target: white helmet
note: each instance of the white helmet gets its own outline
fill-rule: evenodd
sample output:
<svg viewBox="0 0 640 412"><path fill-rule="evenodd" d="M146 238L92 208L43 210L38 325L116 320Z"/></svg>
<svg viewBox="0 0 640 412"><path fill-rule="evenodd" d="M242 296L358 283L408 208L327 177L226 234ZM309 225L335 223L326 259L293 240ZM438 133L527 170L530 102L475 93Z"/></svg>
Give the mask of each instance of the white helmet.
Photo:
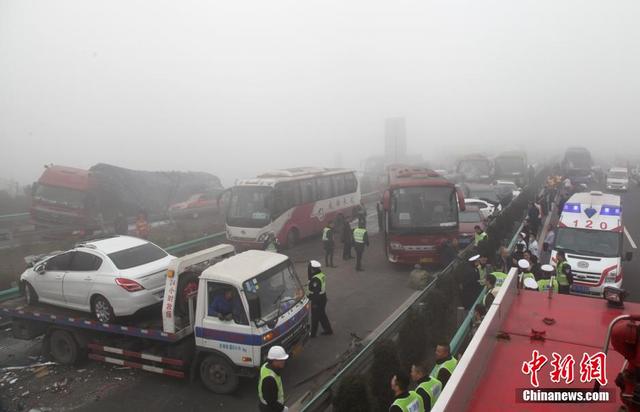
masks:
<svg viewBox="0 0 640 412"><path fill-rule="evenodd" d="M530 266L529 262L525 259L521 259L518 261L518 265L520 269L525 270L530 268Z"/></svg>
<svg viewBox="0 0 640 412"><path fill-rule="evenodd" d="M321 268L321 264L316 260L311 260L310 263L311 267L314 268Z"/></svg>
<svg viewBox="0 0 640 412"><path fill-rule="evenodd" d="M268 352L267 357L268 360L286 360L290 357L289 356L286 352L283 347L279 346L276 345L271 347Z"/></svg>

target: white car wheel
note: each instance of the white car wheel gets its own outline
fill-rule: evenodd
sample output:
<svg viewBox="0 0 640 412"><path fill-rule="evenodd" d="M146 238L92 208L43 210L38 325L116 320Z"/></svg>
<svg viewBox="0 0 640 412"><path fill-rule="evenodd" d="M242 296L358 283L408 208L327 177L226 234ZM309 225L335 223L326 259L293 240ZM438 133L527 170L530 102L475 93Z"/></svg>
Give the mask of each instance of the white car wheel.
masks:
<svg viewBox="0 0 640 412"><path fill-rule="evenodd" d="M115 317L113 309L110 303L103 296L97 295L93 300L92 307L92 311L96 319L100 322L105 323L109 323L115 321Z"/></svg>

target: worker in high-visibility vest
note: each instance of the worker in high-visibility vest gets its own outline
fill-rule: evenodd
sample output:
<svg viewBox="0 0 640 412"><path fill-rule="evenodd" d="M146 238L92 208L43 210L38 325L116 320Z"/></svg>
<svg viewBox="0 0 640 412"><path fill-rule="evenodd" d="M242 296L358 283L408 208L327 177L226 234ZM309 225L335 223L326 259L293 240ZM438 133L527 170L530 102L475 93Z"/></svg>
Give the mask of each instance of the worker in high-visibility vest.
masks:
<svg viewBox="0 0 640 412"><path fill-rule="evenodd" d="M440 381L444 387L453 373L458 361L450 352L450 345L447 343L441 343L436 346L435 354L436 362L432 375Z"/></svg>
<svg viewBox="0 0 640 412"><path fill-rule="evenodd" d="M266 239L263 244L263 249L270 252L277 253L279 248L279 244L275 235L273 232L272 232L268 234Z"/></svg>
<svg viewBox="0 0 640 412"><path fill-rule="evenodd" d="M546 264L541 266L540 277L542 278L537 281L538 287L539 292L548 292L551 288L555 293L559 293L559 285L557 280L554 274L554 267L548 264Z"/></svg>
<svg viewBox="0 0 640 412"><path fill-rule="evenodd" d="M272 346L269 350L267 356L267 362L261 366L258 385L259 412L287 412L288 408L284 404L284 390L281 375L280 377L281 370L285 367L285 363L289 356L281 346Z"/></svg>
<svg viewBox="0 0 640 412"><path fill-rule="evenodd" d="M434 405L442 390L442 383L437 378L429 376L429 370L426 364L422 363L413 363L410 374L412 379L416 384L415 392L422 398L425 412L429 412Z"/></svg>
<svg viewBox="0 0 640 412"><path fill-rule="evenodd" d="M329 221L323 229L322 234L322 241L325 253L325 267L335 267L333 262L334 250L335 245L334 242L333 221Z"/></svg>
<svg viewBox="0 0 640 412"><path fill-rule="evenodd" d="M389 412L424 412L423 398L413 391L409 391L410 377L404 373L396 373L391 380L391 388L394 394L394 399L389 408Z"/></svg>
<svg viewBox="0 0 640 412"><path fill-rule="evenodd" d="M311 305L311 326L310 337L315 338L319 324L321 324L323 329L322 335L329 335L333 334L332 328L326 313L327 296L326 293L326 275L322 272L320 263L313 259L310 263L312 276L308 288L308 295Z"/></svg>
<svg viewBox="0 0 640 412"><path fill-rule="evenodd" d="M487 236L486 232L483 230L481 226L475 224L474 229L475 233L474 238L474 245L477 247L481 241L486 240Z"/></svg>
<svg viewBox="0 0 640 412"><path fill-rule="evenodd" d="M507 277L507 274L503 272L495 271L490 273L496 278L496 286L499 287L503 284Z"/></svg>
<svg viewBox="0 0 640 412"><path fill-rule="evenodd" d="M555 258L556 258L556 277L558 282L560 294L570 294L570 287L573 282L572 269L568 262L566 260L565 251L557 251Z"/></svg>
<svg viewBox="0 0 640 412"><path fill-rule="evenodd" d="M530 278L536 281L536 279L533 273L531 273L531 264L525 259L519 259L518 264L520 275L521 280L523 281L528 278Z"/></svg>
<svg viewBox="0 0 640 412"><path fill-rule="evenodd" d="M369 247L369 240L367 231L364 226L364 222L360 222L357 228L353 229L353 237L354 245L356 252L356 271L362 271L362 257L365 247Z"/></svg>

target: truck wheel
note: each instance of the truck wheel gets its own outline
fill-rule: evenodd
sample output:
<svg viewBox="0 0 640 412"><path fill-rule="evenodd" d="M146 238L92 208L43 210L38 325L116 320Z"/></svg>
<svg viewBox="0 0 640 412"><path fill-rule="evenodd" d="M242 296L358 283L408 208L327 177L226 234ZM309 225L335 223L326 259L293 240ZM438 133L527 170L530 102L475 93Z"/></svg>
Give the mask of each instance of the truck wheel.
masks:
<svg viewBox="0 0 640 412"><path fill-rule="evenodd" d="M209 355L200 363L200 376L204 386L209 390L218 394L229 394L235 391L239 383L238 375L236 374L232 365L225 359L217 355Z"/></svg>
<svg viewBox="0 0 640 412"><path fill-rule="evenodd" d="M67 365L72 365L76 363L78 359L79 348L77 343L73 337L72 334L64 330L54 330L49 337L49 352L51 356L56 362Z"/></svg>
<svg viewBox="0 0 640 412"><path fill-rule="evenodd" d="M94 316L99 322L106 323L110 323L114 322L116 318L113 309L111 305L106 298L100 295L96 295L92 300L91 307L92 312Z"/></svg>
<svg viewBox="0 0 640 412"><path fill-rule="evenodd" d="M180 277L178 285L175 308L176 314L182 317L188 316L189 312L188 307L188 296L197 291L199 282L198 278L198 274L190 272L188 273L183 273ZM195 308L195 301L194 303L194 310Z"/></svg>
<svg viewBox="0 0 640 412"><path fill-rule="evenodd" d="M27 304L28 305L33 305L37 303L38 301L38 296L33 287L27 282L25 282L25 296Z"/></svg>

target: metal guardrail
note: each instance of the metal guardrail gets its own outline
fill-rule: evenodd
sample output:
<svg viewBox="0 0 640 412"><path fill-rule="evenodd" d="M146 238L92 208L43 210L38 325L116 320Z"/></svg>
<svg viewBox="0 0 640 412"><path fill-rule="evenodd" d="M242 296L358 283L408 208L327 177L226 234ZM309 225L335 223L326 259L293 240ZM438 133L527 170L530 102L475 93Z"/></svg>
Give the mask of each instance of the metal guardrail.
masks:
<svg viewBox="0 0 640 412"><path fill-rule="evenodd" d="M0 220L14 220L27 218L31 215L30 214L29 212L23 212L19 213L14 213L10 214L0 215Z"/></svg>

